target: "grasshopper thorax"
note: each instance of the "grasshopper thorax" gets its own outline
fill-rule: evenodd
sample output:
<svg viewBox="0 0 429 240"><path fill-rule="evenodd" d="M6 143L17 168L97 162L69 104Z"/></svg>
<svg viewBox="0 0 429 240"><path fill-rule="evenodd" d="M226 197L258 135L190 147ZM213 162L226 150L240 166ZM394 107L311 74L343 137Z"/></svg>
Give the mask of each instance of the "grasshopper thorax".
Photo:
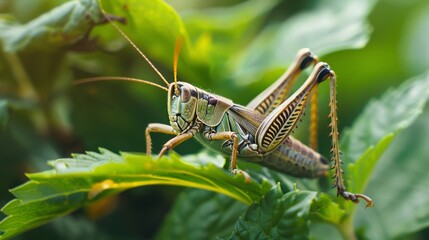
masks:
<svg viewBox="0 0 429 240"><path fill-rule="evenodd" d="M196 115L197 104L197 100L198 96L196 87L184 82L177 82L177 86L175 82L169 84L168 93L168 112L170 124L177 133L185 132L190 129L195 121Z"/></svg>

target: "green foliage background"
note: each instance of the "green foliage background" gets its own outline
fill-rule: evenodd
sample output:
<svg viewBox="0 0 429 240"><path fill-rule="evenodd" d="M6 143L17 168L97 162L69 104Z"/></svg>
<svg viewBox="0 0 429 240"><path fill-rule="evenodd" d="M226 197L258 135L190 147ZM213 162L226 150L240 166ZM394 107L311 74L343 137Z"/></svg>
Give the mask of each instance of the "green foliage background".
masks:
<svg viewBox="0 0 429 240"><path fill-rule="evenodd" d="M315 191L320 189L333 196L325 181L306 181L286 177L251 164L240 163L257 179L266 178L268 182L241 188L255 191L243 195L255 200L267 193L260 202L250 207L229 197L204 190L155 185L130 190L118 196L112 194L137 186L148 185L153 179L113 179L122 185L83 202L59 204L60 200L52 198L59 210L56 217L77 209L81 210L19 235L16 239L117 239L168 238L199 239L220 237L243 238L258 238L261 231L271 237L290 236L305 238L322 239L342 238L340 233L328 223L334 223L346 238L349 230L364 239L425 239L428 235L429 201L426 147L429 142L428 108L425 104L428 94L429 45L426 39L428 32L429 2L422 0L308 1L170 1L172 8L160 1L123 1L102 1L107 12L126 19L127 25L119 25L153 61L163 74L171 81L174 43L180 34L186 40L179 61L179 79L245 104L277 78L285 70L299 48L309 47L338 73L338 97L343 157L347 165L346 172L350 189L362 191L374 198L376 207L371 209L345 204L325 194L315 196ZM24 173L48 170L47 160L59 159L52 163L59 176L51 171L28 175L34 181L12 192L19 198L34 197L27 202L37 204L36 192L41 194L41 206L46 206L43 198L49 196L45 183L67 196L68 188L82 187L84 193L93 191L89 186L105 179L97 173L111 173L116 168L107 166L114 158L125 173L144 171L138 168L139 161L150 163L150 159L138 154L117 155L109 152L76 156L75 160L61 159L75 152L96 151L101 146L112 151L144 152L144 128L151 122L167 123L165 93L149 86L109 82L73 87L72 80L90 76L116 75L137 77L160 83L156 75L138 55L109 24L103 24L97 1L21 0L0 0L0 35L2 52L0 56L0 206L4 205L14 197L7 191L27 181ZM203 168L189 168L187 172L204 175L210 180L222 179L232 186L240 186L241 178L234 178L214 166L224 162L211 154L199 153L201 147L193 140L174 150L182 155L190 154L184 160L175 155L157 163L158 169L184 169L189 162ZM325 155L329 154L327 107L328 87L320 86L320 151ZM61 185L63 163L78 175L75 181L66 180L67 187ZM308 133L305 121L294 135L306 142ZM154 136L155 153L169 136ZM24 208L11 206L6 213L20 217ZM189 186L181 176L175 176L168 184ZM228 195L240 199L233 188L219 187L230 191ZM263 220L283 216L265 226ZM35 219L30 210L22 219ZM172 183L178 179L184 180L185 184ZM293 191L295 181L300 192Z"/></svg>

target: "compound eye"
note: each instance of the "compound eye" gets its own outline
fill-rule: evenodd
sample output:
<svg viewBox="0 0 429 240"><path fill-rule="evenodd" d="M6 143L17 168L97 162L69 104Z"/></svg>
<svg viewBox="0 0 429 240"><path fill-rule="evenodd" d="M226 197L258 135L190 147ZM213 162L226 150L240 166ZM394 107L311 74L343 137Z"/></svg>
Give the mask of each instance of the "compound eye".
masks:
<svg viewBox="0 0 429 240"><path fill-rule="evenodd" d="M185 87L182 87L181 90L181 100L183 103L187 103L190 99L191 97L191 93L189 89Z"/></svg>

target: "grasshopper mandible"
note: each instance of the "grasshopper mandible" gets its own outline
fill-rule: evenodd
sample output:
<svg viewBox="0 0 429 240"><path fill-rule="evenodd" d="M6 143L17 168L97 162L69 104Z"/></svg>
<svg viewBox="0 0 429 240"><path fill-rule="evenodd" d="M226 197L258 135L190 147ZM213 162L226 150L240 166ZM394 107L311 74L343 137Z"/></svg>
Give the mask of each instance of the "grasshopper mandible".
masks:
<svg viewBox="0 0 429 240"><path fill-rule="evenodd" d="M106 18L114 27L137 51L164 82L168 87L144 80L124 77L97 77L78 80L75 84L79 84L97 81L112 80L124 80L145 83L163 89L168 93L168 113L170 125L157 123L152 123L148 125L145 132L146 142L146 151L148 155L152 155L152 146L151 133L162 133L176 135L164 144L158 156L160 157L181 143L194 137L203 145L224 155L230 157L230 169L233 174L242 174L247 182L251 180L250 176L245 172L237 168L237 159L253 162L296 177L311 178L324 177L328 175L328 161L314 149L316 145L317 103L317 86L329 78L330 84L330 109L332 149L332 164L331 168L334 172L334 186L338 195L357 204L360 198L366 201L368 206L373 207L373 201L365 195L347 192L344 182L339 151L336 98L336 76L327 63L319 62L318 58L308 49L301 49L287 71L276 81L245 106L240 105L227 98L206 91L186 82L177 81L177 64L181 41L176 42L174 57L174 81L169 83L145 55L111 19L109 15L105 14ZM306 105L311 100L311 148L290 135L303 115ZM296 92L289 96L292 87L300 73L311 65L315 66L304 84Z"/></svg>

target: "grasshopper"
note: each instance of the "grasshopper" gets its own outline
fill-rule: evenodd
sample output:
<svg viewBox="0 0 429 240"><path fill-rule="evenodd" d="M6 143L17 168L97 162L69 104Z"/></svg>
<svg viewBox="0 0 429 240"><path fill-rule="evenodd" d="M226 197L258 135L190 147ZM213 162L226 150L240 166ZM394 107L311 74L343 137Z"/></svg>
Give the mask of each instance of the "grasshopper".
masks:
<svg viewBox="0 0 429 240"><path fill-rule="evenodd" d="M79 84L97 81L112 80L121 80L139 82L157 87L167 92L169 124L153 123L148 125L145 132L146 144L146 153L152 156L152 144L151 133L161 133L175 136L165 143L158 155L159 158L183 142L195 137L204 146L230 157L230 171L234 174L240 174L244 176L246 181L251 181L250 177L245 171L237 169L237 159L253 162L293 176L305 178L315 178L328 176L329 165L327 159L315 150L316 146L317 118L317 86L329 78L330 84L330 112L331 126L332 154L333 186L337 191L337 195L358 204L360 198L367 202L367 206L373 207L373 201L363 194L347 192L344 182L340 159L337 109L336 104L336 76L327 63L322 62L307 48L301 49L288 69L282 76L245 106L240 105L225 97L211 93L185 82L177 81L177 65L181 42L177 40L174 55L174 81L169 83L146 56L105 13L106 18L114 27L136 50L164 82L167 87L148 81L139 79L123 77L97 77L78 80L75 84ZM311 102L310 147L290 135L303 115L308 102ZM290 96L290 91L300 73L312 64L313 70L302 86Z"/></svg>

